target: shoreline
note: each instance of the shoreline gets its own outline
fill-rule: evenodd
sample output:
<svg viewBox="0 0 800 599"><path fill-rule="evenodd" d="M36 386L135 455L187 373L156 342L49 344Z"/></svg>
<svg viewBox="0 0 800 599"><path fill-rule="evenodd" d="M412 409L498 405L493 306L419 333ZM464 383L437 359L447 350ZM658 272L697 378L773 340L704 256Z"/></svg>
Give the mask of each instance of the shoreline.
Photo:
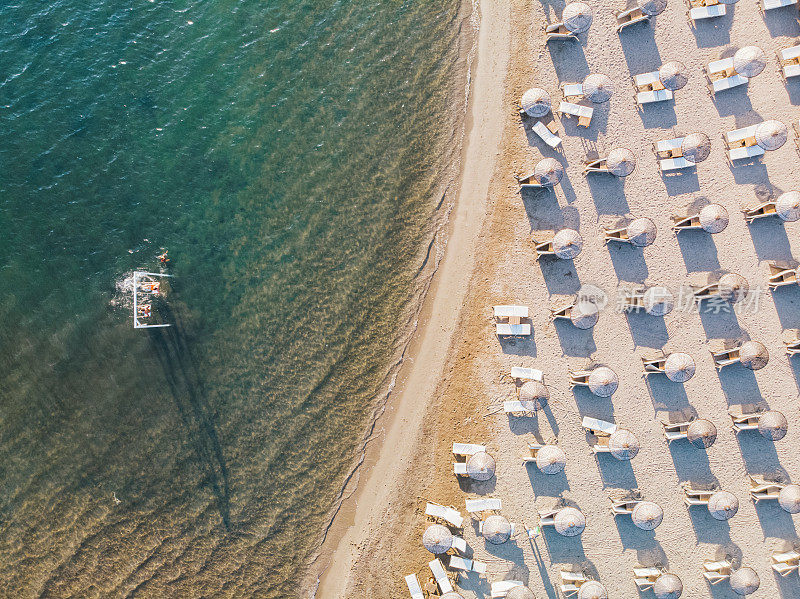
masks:
<svg viewBox="0 0 800 599"><path fill-rule="evenodd" d="M366 448L344 491L344 495L329 525L327 534L309 570L306 588L313 587L308 596L322 599L345 596L347 590L359 586L359 560L375 527L391 504L390 494L400 488L407 471L414 459L414 450L422 434L425 415L431 406L453 349L458 320L473 276L479 237L485 221L489 187L503 131L503 87L508 59L510 24L507 4L486 6L473 2L472 13L465 20L478 20L475 54L466 74L468 99L461 165L455 203L445 228L445 250L420 309L414 330L382 411L373 424L373 433L365 442ZM438 232L429 251L440 242Z"/></svg>

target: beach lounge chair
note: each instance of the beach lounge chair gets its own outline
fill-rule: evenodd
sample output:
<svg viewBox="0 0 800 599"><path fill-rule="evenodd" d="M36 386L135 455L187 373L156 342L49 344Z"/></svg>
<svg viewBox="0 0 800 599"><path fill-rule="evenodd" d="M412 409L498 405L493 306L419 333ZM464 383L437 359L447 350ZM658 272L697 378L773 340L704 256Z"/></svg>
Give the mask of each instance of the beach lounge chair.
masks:
<svg viewBox="0 0 800 599"><path fill-rule="evenodd" d="M523 586L523 582L514 580L506 580L504 581L500 581L492 582L490 589L492 599L500 599L505 598L508 592L512 589L519 586Z"/></svg>
<svg viewBox="0 0 800 599"><path fill-rule="evenodd" d="M680 137L673 139L658 141L653 144L653 150L659 162L659 166L662 172L692 167L696 164L691 162L683 157L682 145L685 137Z"/></svg>
<svg viewBox="0 0 800 599"><path fill-rule="evenodd" d="M780 71L784 79L785 80L792 77L800 76L800 45L782 49L777 53L780 66Z"/></svg>
<svg viewBox="0 0 800 599"><path fill-rule="evenodd" d="M657 579L663 572L662 568L652 567L644 567L638 566L633 569L635 582L639 590L642 591L651 589Z"/></svg>
<svg viewBox="0 0 800 599"><path fill-rule="evenodd" d="M595 158L585 160L583 173L585 176L591 173L610 174L622 178L628 176L635 170L636 164L636 156L630 149L622 147L612 148L605 156L599 156Z"/></svg>
<svg viewBox="0 0 800 599"><path fill-rule="evenodd" d="M702 208L691 208L687 209L685 214L675 214L671 216L673 223L672 230L678 233L685 231L703 231L711 234L715 234L721 232L727 227L729 220L728 214L724 207L719 204L708 204Z"/></svg>
<svg viewBox="0 0 800 599"><path fill-rule="evenodd" d="M701 506L707 506L710 498L716 491L710 490L700 490L694 489L688 484L683 484L684 502L687 507L703 505Z"/></svg>
<svg viewBox="0 0 800 599"><path fill-rule="evenodd" d="M649 16L643 13L640 6L636 6L625 10L615 12L617 23L616 29L618 33L627 27L635 24L649 21Z"/></svg>
<svg viewBox="0 0 800 599"><path fill-rule="evenodd" d="M797 4L798 0L763 0L761 7L762 11L773 10L779 8L795 5Z"/></svg>
<svg viewBox="0 0 800 599"><path fill-rule="evenodd" d="M730 410L729 414L732 419L734 432L738 434L743 431L752 430L758 430L758 423L761 412L759 412L744 414L738 411Z"/></svg>
<svg viewBox="0 0 800 599"><path fill-rule="evenodd" d="M482 518L479 522L479 534L483 534L484 521ZM515 533L516 529L516 525L514 523L510 523L511 535L513 537Z"/></svg>
<svg viewBox="0 0 800 599"><path fill-rule="evenodd" d="M525 415L536 415L537 411L538 410L532 409L530 402L524 402L517 400L512 400L508 401L504 401L503 404L504 413L516 416Z"/></svg>
<svg viewBox="0 0 800 599"><path fill-rule="evenodd" d="M557 128L555 121L550 122L551 128L546 125L541 121L537 121L531 129L550 147L555 148L562 144L562 139L556 134Z"/></svg>
<svg viewBox="0 0 800 599"><path fill-rule="evenodd" d="M788 329L783 332L783 340L786 347L787 354L791 357L800 355L800 329Z"/></svg>
<svg viewBox="0 0 800 599"><path fill-rule="evenodd" d="M713 94L745 84L750 80L734 71L734 60L732 56L727 58L710 62L705 67L706 74L709 84L709 90Z"/></svg>
<svg viewBox="0 0 800 599"><path fill-rule="evenodd" d="M732 571L732 564L729 559L715 561L711 560L706 560L703 565L704 569L703 575L713 586L724 580L729 579Z"/></svg>
<svg viewBox="0 0 800 599"><path fill-rule="evenodd" d="M424 599L424 595L421 587L418 581L416 574L410 574L404 577L409 591L409 593L412 599Z"/></svg>
<svg viewBox="0 0 800 599"><path fill-rule="evenodd" d="M578 119L578 126L587 127L590 125L593 114L593 108L589 106L563 101L561 101L558 108L558 111L561 116L576 116Z"/></svg>
<svg viewBox="0 0 800 599"><path fill-rule="evenodd" d="M463 523L464 518L456 509L431 502L426 502L426 509L425 513L428 518L435 522L444 522L456 528L461 528Z"/></svg>
<svg viewBox="0 0 800 599"><path fill-rule="evenodd" d="M486 563L475 560L468 559L452 555L449 557L448 568L468 572L476 572L480 574L485 574L487 570L487 565Z"/></svg>
<svg viewBox="0 0 800 599"><path fill-rule="evenodd" d="M751 498L756 504L760 501L765 500L778 500L781 491L786 485L779 483L765 480L764 476L750 475L750 488L749 490Z"/></svg>
<svg viewBox="0 0 800 599"><path fill-rule="evenodd" d="M532 381L543 382L543 372L537 369L520 367L512 367L511 372L511 377L517 381Z"/></svg>
<svg viewBox="0 0 800 599"><path fill-rule="evenodd" d="M687 421L675 423L670 423L662 421L665 437L668 443L678 440L687 439L688 437L688 428L692 421Z"/></svg>
<svg viewBox="0 0 800 599"><path fill-rule="evenodd" d="M575 258L580 254L584 241L577 230L565 228L558 231L538 231L533 234L532 241L537 256L537 260L545 256L551 256L559 259L570 260Z"/></svg>
<svg viewBox="0 0 800 599"><path fill-rule="evenodd" d="M770 274L768 280L768 285L769 289L773 290L779 287L791 285L800 285L800 277L798 274L799 268L792 268L779 266L774 263L769 263L769 268Z"/></svg>
<svg viewBox="0 0 800 599"><path fill-rule="evenodd" d="M612 505L612 513L615 517L621 515L632 515L634 508L642 501L635 499L627 499L619 500L611 499Z"/></svg>
<svg viewBox="0 0 800 599"><path fill-rule="evenodd" d="M560 574L562 583L576 583L579 585L589 580L583 572L575 572L561 569Z"/></svg>
<svg viewBox="0 0 800 599"><path fill-rule="evenodd" d="M674 98L672 90L665 88L659 77L659 71L655 71L636 75L632 78L636 89L636 102L640 105L670 100Z"/></svg>
<svg viewBox="0 0 800 599"><path fill-rule="evenodd" d="M718 0L689 0L689 8L688 15L691 21L695 21L722 16L726 14L726 5L718 2Z"/></svg>
<svg viewBox="0 0 800 599"><path fill-rule="evenodd" d="M438 558L436 558L429 563L429 567L431 571L442 595L448 593L453 592L453 587L441 562Z"/></svg>
<svg viewBox="0 0 800 599"><path fill-rule="evenodd" d="M724 134L723 138L726 144L726 150L729 161L749 159L763 155L766 151L756 143L755 133L757 125L750 126L727 132Z"/></svg>
<svg viewBox="0 0 800 599"><path fill-rule="evenodd" d="M454 442L452 448L453 455L457 457L468 457L478 453L487 451L485 445L462 443L458 443Z"/></svg>
<svg viewBox="0 0 800 599"><path fill-rule="evenodd" d="M771 557L773 570L782 576L786 576L792 572L797 571L800 564L800 554L795 549L787 552L774 552Z"/></svg>
<svg viewBox="0 0 800 599"><path fill-rule="evenodd" d="M561 508L553 508L551 509L547 509L539 510L538 514L539 516L539 526L555 526L555 515L559 512Z"/></svg>
<svg viewBox="0 0 800 599"><path fill-rule="evenodd" d="M597 322L599 318L599 312L595 304L588 302L578 302L576 297L572 304L559 308L551 308L551 320L568 320L577 328L584 330L592 328Z"/></svg>
<svg viewBox="0 0 800 599"><path fill-rule="evenodd" d="M528 306L499 305L494 307L494 317L496 321L496 334L499 336L531 335L531 325L528 323L521 323L521 320L528 318Z"/></svg>
<svg viewBox="0 0 800 599"><path fill-rule="evenodd" d="M582 427L597 437L609 436L617 430L617 425L609 422L587 416L582 419Z"/></svg>
<svg viewBox="0 0 800 599"><path fill-rule="evenodd" d="M466 510L472 517L476 516L482 519L492 513L499 512L502 508L502 502L500 498L480 498L478 499L465 499Z"/></svg>

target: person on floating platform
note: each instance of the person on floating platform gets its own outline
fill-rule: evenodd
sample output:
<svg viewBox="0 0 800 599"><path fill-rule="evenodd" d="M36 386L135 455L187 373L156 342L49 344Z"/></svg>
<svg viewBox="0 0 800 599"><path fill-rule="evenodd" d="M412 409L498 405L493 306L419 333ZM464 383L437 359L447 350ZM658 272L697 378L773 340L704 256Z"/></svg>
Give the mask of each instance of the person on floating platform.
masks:
<svg viewBox="0 0 800 599"><path fill-rule="evenodd" d="M146 317L151 317L151 304L144 304L137 306L137 316Z"/></svg>
<svg viewBox="0 0 800 599"><path fill-rule="evenodd" d="M162 254L158 255L157 257L162 264L164 264L170 261L170 260L167 255L169 250L165 250Z"/></svg>

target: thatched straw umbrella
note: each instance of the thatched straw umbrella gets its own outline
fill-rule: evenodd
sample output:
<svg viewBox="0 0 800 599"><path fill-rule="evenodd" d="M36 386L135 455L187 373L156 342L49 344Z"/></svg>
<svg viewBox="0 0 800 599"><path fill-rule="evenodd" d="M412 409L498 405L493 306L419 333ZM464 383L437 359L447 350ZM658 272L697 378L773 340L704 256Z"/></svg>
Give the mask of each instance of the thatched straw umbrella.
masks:
<svg viewBox="0 0 800 599"><path fill-rule="evenodd" d="M741 364L746 368L753 370L759 370L767 365L769 358L769 354L766 348L762 343L755 341L746 341L739 347L740 359Z"/></svg>
<svg viewBox="0 0 800 599"><path fill-rule="evenodd" d="M422 541L425 549L434 554L444 554L452 548L453 536L450 530L441 524L431 524L424 532Z"/></svg>
<svg viewBox="0 0 800 599"><path fill-rule="evenodd" d="M736 51L733 58L734 69L738 74L748 78L754 77L761 73L766 66L766 58L762 49L756 46L746 46Z"/></svg>
<svg viewBox="0 0 800 599"><path fill-rule="evenodd" d="M712 446L717 437L717 431L715 425L710 421L703 419L699 419L691 422L687 429L687 440L693 445L699 448L708 448Z"/></svg>
<svg viewBox="0 0 800 599"><path fill-rule="evenodd" d="M603 103L608 101L613 94L614 88L612 80L607 76L603 74L590 74L583 80L583 95L594 103Z"/></svg>
<svg viewBox="0 0 800 599"><path fill-rule="evenodd" d="M635 219L628 224L627 229L627 236L631 244L637 247L645 247L650 245L655 241L656 235L656 227L654 223L651 219L643 217Z"/></svg>
<svg viewBox="0 0 800 599"><path fill-rule="evenodd" d="M483 522L482 535L489 543L498 545L506 542L510 539L512 532L511 524L505 517L498 515L491 515Z"/></svg>
<svg viewBox="0 0 800 599"><path fill-rule="evenodd" d="M778 501L782 509L791 514L800 513L800 485L794 484L787 485L780 491Z"/></svg>
<svg viewBox="0 0 800 599"><path fill-rule="evenodd" d="M688 78L686 74L686 68L684 64L679 61L671 61L664 64L659 68L658 73L659 80L665 88L674 91L681 89L688 83Z"/></svg>
<svg viewBox="0 0 800 599"><path fill-rule="evenodd" d="M505 595L506 599L536 599L535 594L527 587L523 585L519 585L514 587L508 591Z"/></svg>
<svg viewBox="0 0 800 599"><path fill-rule="evenodd" d="M470 478L476 481L486 481L491 479L495 475L496 464L494 458L486 452L479 452L471 455L466 464L467 473Z"/></svg>
<svg viewBox="0 0 800 599"><path fill-rule="evenodd" d="M578 599L608 599L608 595L604 586L599 581L591 580L584 583L579 587L578 594Z"/></svg>
<svg viewBox="0 0 800 599"><path fill-rule="evenodd" d="M689 380L694 376L696 368L695 363L691 355L683 352L673 352L666 358L664 367L667 378L674 382L683 383Z"/></svg>
<svg viewBox="0 0 800 599"><path fill-rule="evenodd" d="M539 470L545 474L552 475L558 474L564 470L566 462L566 457L564 452L558 447L554 445L546 445L538 450L536 457L536 464Z"/></svg>
<svg viewBox="0 0 800 599"><path fill-rule="evenodd" d="M618 389L619 381L617 374L610 368L604 366L600 366L592 370L588 378L588 388L593 394L599 397L610 397Z"/></svg>
<svg viewBox="0 0 800 599"><path fill-rule="evenodd" d="M559 161L553 158L544 158L537 163L534 168L534 178L540 185L547 186L553 186L559 183L563 177L564 173L564 167Z"/></svg>
<svg viewBox="0 0 800 599"><path fill-rule="evenodd" d="M683 157L688 161L695 164L704 161L710 155L711 147L711 142L707 135L700 133L692 133L684 137L681 147L683 153Z"/></svg>
<svg viewBox="0 0 800 599"><path fill-rule="evenodd" d="M521 387L519 391L519 400L525 404L528 409L535 411L543 408L547 405L549 398L549 391L544 383L537 381L526 381Z"/></svg>
<svg viewBox="0 0 800 599"><path fill-rule="evenodd" d="M670 573L664 573L657 578L653 587L653 589L656 599L680 599L683 589L683 585L681 580L677 575Z"/></svg>
<svg viewBox="0 0 800 599"><path fill-rule="evenodd" d="M562 21L565 28L572 33L578 34L586 32L590 28L593 18L593 14L591 8L583 2L571 2L565 6L562 16Z"/></svg>
<svg viewBox="0 0 800 599"><path fill-rule="evenodd" d="M746 279L742 276L736 273L726 273L719 279L718 284L721 295L731 303L736 303L744 299L747 295L749 291L749 285Z"/></svg>
<svg viewBox="0 0 800 599"><path fill-rule="evenodd" d="M581 511L572 507L564 507L557 512L554 519L554 526L557 533L563 536L570 537L580 535L585 528L586 522L585 517Z"/></svg>
<svg viewBox="0 0 800 599"><path fill-rule="evenodd" d="M775 120L767 120L758 125L755 132L756 143L765 150L769 151L778 149L784 145L788 138L788 131L786 125L779 121Z"/></svg>
<svg viewBox="0 0 800 599"><path fill-rule="evenodd" d="M618 429L610 435L609 440L610 454L618 460L630 460L638 454L640 448L638 440L632 432L626 429Z"/></svg>
<svg viewBox="0 0 800 599"><path fill-rule="evenodd" d="M643 300L645 311L650 315L659 317L667 315L673 310L674 304L674 299L672 293L665 287L656 286L648 288L643 295Z"/></svg>
<svg viewBox="0 0 800 599"><path fill-rule="evenodd" d="M729 580L731 588L736 594L744 596L755 592L760 587L760 579L758 575L752 568L746 567L742 567L736 571L730 576Z"/></svg>
<svg viewBox="0 0 800 599"><path fill-rule="evenodd" d="M661 507L654 502L648 501L642 501L636 505L632 513L632 520L635 526L643 530L653 530L660 525L663 519L663 511Z"/></svg>
<svg viewBox="0 0 800 599"><path fill-rule="evenodd" d="M554 236L552 242L554 252L558 258L568 260L573 259L579 255L582 249L583 241L579 232L573 229L566 228L557 232Z"/></svg>
<svg viewBox="0 0 800 599"><path fill-rule="evenodd" d="M614 148L609 153L606 159L606 168L614 175L618 177L625 177L631 174L634 170L636 166L636 158L634 153L628 148Z"/></svg>
<svg viewBox="0 0 800 599"><path fill-rule="evenodd" d="M708 510L713 517L718 520L727 520L733 517L738 512L739 502L735 495L727 491L721 490L711 495L708 502Z"/></svg>
<svg viewBox="0 0 800 599"><path fill-rule="evenodd" d="M794 222L800 219L800 192L796 191L789 191L780 195L776 201L776 212L780 219L786 222Z"/></svg>
<svg viewBox="0 0 800 599"><path fill-rule="evenodd" d="M454 591L453 591L446 593L439 598L441 599L464 599L462 595Z"/></svg>
<svg viewBox="0 0 800 599"><path fill-rule="evenodd" d="M700 226L707 232L713 234L720 233L728 226L729 220L729 216L725 208L719 204L709 204L701 209L699 213Z"/></svg>
<svg viewBox="0 0 800 599"><path fill-rule="evenodd" d="M546 90L539 88L531 88L526 91L521 98L520 105L522 109L528 116L536 118L545 117L551 110L551 98Z"/></svg>
<svg viewBox="0 0 800 599"><path fill-rule="evenodd" d="M758 429L760 434L769 440L776 441L783 439L787 433L788 429L788 423L784 414L779 411L767 411L760 415L758 421Z"/></svg>
<svg viewBox="0 0 800 599"><path fill-rule="evenodd" d="M570 311L570 319L572 323L576 328L584 330L589 329L595 326L599 319L599 309L595 303L588 301L577 301L572 307Z"/></svg>

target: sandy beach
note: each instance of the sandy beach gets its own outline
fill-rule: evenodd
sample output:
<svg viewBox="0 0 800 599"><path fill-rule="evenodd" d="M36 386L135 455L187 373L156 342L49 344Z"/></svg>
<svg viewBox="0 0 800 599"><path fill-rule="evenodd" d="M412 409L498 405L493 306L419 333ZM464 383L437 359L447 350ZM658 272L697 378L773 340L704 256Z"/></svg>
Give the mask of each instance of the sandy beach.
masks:
<svg viewBox="0 0 800 599"><path fill-rule="evenodd" d="M396 393L378 454L359 484L352 516L318 588L317 597L408 597L403 576L413 572L425 583L431 556L422 546L425 500L455 506L465 516L464 499L482 496L502 498L504 516L517 525L517 534L505 545L490 545L477 535L477 521L466 520L463 532L473 558L488 564L487 574L462 577L457 588L466 599L489 596L490 583L505 579L522 580L540 597L557 597L561 567L580 568L604 583L610 597L638 597L632 574L635 565L662 565L682 578L685 597L734 597L727 582L711 587L702 576L702 560L727 554L759 573L760 587L753 598L800 597L795 573L783 579L771 571L771 554L797 543L797 519L769 501L756 505L750 500L748 475L778 476L800 483L800 437L797 430L800 365L786 357L781 331L800 326L800 288L767 289L768 263L800 256L800 222L784 223L775 217L746 224L741 208L800 186L794 131L785 145L755 161L728 165L721 134L769 119L796 124L800 115L800 86L779 77L775 51L793 44L800 33L795 8L762 13L754 0L728 6L728 15L690 28L685 4L673 0L662 15L617 34L612 6L588 2L595 12L591 29L578 40L545 44L541 27L559 17L564 3L483 2L463 177L447 249ZM591 126L579 129L574 119L558 118L563 145L552 151L520 120L516 104L527 87L544 87L558 105L560 82L579 82L590 73L604 73L614 81L611 102L595 105ZM683 300L664 318L618 310L619 291L658 284L673 290L724 272L735 272L747 278L751 295L734 309L700 314ZM768 67L745 86L709 96L702 66L750 44L764 49ZM690 80L671 100L637 110L631 76L655 70L670 59L683 61ZM502 401L516 398L509 372L516 365L543 370L551 401L537 417L510 418L502 413ZM661 175L651 144L694 132L708 134L712 148L708 159L676 175ZM597 417L633 431L642 448L631 462L593 454L580 418ZM583 285L599 286L609 297L596 326L588 331L550 321L550 308L568 304ZM452 475L452 442L483 443L497 462L497 477L485 483L460 482ZM530 543L522 528L536 526L539 512L561 500L582 510L588 523L581 537L566 538L549 531ZM765 344L771 357L766 367L755 372L736 365L716 371L709 348L726 339L753 339ZM639 530L626 517L613 518L609 495L634 489L663 508L664 522L654 531ZM774 443L753 432L733 433L729 409L779 409L789 420L786 438ZM687 482L730 490L739 500L739 512L729 521L714 520L705 508L684 506L681 484ZM580 230L585 245L575 261L536 260L531 233L564 228ZM693 416L710 420L719 431L715 445L704 451L683 442L665 443L662 421ZM672 215L713 202L726 207L730 222L722 233L672 232ZM657 228L656 242L645 248L604 244L601 228L641 215L653 220ZM696 362L696 375L682 385L660 375L643 377L641 358L659 352L689 352ZM619 375L619 390L608 400L568 387L569 371L605 363ZM534 335L502 341L495 337L491 306L501 303L529 306ZM624 180L605 175L582 176L585 157L627 147L637 156L637 169ZM520 193L514 178L550 155L567 167L563 180L555 189ZM564 473L549 477L522 463L529 442L556 440L568 459Z"/></svg>

